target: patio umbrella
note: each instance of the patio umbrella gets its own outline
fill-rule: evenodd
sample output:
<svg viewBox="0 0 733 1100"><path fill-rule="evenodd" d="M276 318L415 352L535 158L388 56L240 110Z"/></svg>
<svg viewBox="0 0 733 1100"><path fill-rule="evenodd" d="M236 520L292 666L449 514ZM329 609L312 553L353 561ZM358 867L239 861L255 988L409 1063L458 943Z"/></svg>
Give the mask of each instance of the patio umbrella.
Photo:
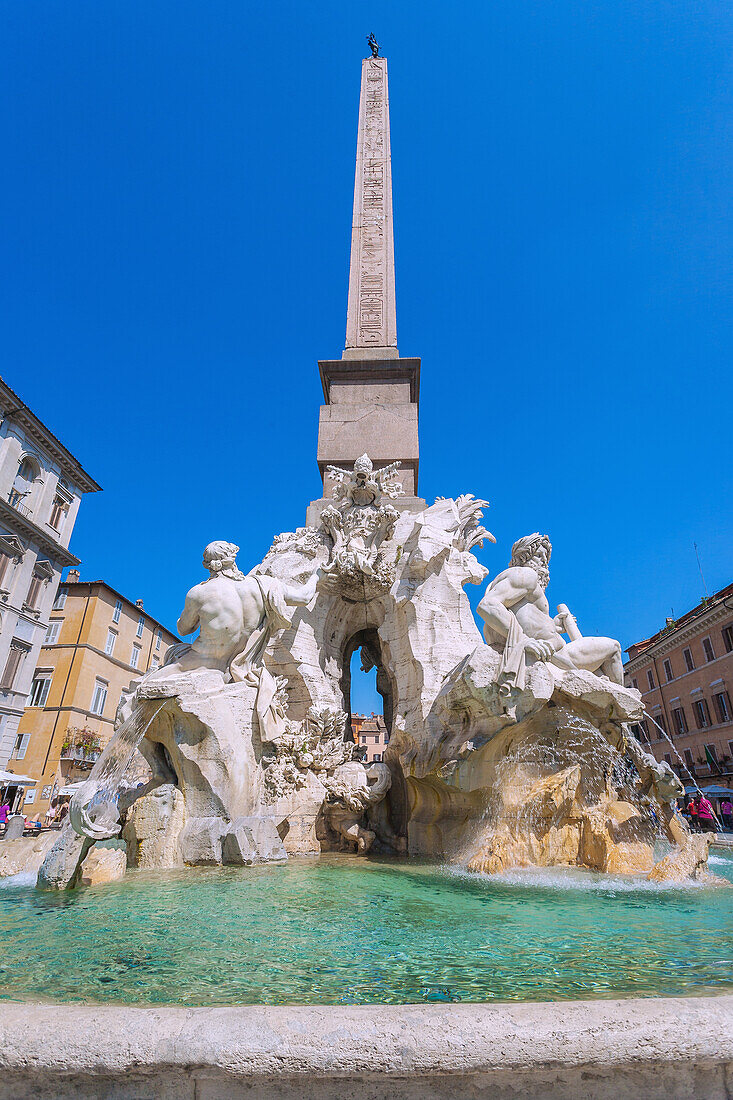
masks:
<svg viewBox="0 0 733 1100"><path fill-rule="evenodd" d="M733 790L719 785L713 785L702 788L704 794L708 796L716 797L733 796Z"/></svg>
<svg viewBox="0 0 733 1100"><path fill-rule="evenodd" d="M25 786L30 785L36 785L38 781L30 777L14 773L6 770L0 769L0 786L15 785Z"/></svg>

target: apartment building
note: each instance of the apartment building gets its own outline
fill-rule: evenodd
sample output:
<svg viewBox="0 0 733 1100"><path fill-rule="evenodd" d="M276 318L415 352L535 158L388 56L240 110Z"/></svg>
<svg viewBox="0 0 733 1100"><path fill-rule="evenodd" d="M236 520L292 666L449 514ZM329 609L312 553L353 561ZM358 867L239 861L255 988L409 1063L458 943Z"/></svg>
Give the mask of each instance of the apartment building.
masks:
<svg viewBox="0 0 733 1100"><path fill-rule="evenodd" d="M27 706L18 728L19 735L10 762L19 761L17 769L37 780L37 789L26 793L25 804L44 811L50 801L64 786L84 778L113 733L114 720L122 693L133 680L162 665L166 649L180 639L145 611L141 600L130 600L103 581L82 581L74 570L58 589L34 675Z"/></svg>
<svg viewBox="0 0 733 1100"><path fill-rule="evenodd" d="M82 495L101 489L66 448L1 378L0 383L0 767L5 767L18 743L19 728L63 568L78 565L78 560L68 549Z"/></svg>
<svg viewBox="0 0 733 1100"><path fill-rule="evenodd" d="M668 618L664 628L650 638L636 643L627 649L629 658L624 667L626 684L639 690L650 715L672 740L676 749L695 779L724 778L727 785L733 777L733 611L733 588L731 584L701 602L679 619ZM652 721L644 720L637 731L658 760L666 761L679 769L674 750Z"/></svg>
<svg viewBox="0 0 733 1100"><path fill-rule="evenodd" d="M379 762L383 760L384 753L386 746L389 742L389 736L383 716L373 714L368 715L351 714L351 725L355 743L365 748L366 752L364 759L365 763Z"/></svg>

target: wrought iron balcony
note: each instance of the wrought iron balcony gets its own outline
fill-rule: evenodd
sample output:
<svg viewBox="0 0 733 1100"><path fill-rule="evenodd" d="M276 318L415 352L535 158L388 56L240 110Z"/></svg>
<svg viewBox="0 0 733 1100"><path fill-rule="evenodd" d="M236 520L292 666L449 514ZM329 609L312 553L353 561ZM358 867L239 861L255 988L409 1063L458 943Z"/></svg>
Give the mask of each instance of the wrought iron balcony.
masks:
<svg viewBox="0 0 733 1100"><path fill-rule="evenodd" d="M86 751L77 746L68 746L61 749L60 760L70 761L81 767L92 767L99 757L102 747L91 750L87 749Z"/></svg>
<svg viewBox="0 0 733 1100"><path fill-rule="evenodd" d="M23 505L24 494L19 493L16 489L11 489L11 490L8 496L8 501L22 516L29 517L31 514L31 509L24 504Z"/></svg>

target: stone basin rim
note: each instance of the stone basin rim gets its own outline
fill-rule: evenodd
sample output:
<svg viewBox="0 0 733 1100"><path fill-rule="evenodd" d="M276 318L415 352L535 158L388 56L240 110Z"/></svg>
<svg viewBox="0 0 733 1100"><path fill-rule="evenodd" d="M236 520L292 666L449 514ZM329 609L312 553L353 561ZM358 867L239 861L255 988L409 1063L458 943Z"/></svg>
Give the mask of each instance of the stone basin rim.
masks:
<svg viewBox="0 0 733 1100"><path fill-rule="evenodd" d="M707 996L481 1004L269 1006L85 1006L39 1002L4 1002L0 1020L0 1068L9 1080L33 1080L48 1076L113 1081L131 1073L147 1079L183 1072L224 1079L345 1078L468 1075L590 1067L683 1066L733 1068L733 994Z"/></svg>

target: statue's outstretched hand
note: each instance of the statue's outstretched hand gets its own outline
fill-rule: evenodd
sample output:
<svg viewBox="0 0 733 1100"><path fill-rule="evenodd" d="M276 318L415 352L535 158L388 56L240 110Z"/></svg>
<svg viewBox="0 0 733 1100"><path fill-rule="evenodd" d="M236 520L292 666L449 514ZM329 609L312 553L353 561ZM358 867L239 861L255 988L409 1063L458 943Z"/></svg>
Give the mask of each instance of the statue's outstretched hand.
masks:
<svg viewBox="0 0 733 1100"><path fill-rule="evenodd" d="M541 661L547 661L552 657L555 651L554 647L551 642L539 639L529 639L525 645L525 655L532 656Z"/></svg>

